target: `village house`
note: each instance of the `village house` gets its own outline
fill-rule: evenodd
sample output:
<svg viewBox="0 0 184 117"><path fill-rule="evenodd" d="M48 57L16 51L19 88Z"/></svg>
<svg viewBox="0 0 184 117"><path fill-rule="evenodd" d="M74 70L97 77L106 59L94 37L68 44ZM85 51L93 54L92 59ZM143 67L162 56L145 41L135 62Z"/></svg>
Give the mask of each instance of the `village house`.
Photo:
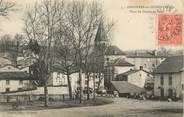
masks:
<svg viewBox="0 0 184 117"><path fill-rule="evenodd" d="M126 57L126 61L130 62L130 63L135 65L134 69L139 69L141 67L145 70L151 72L165 60L166 56L167 55L162 54L164 53L159 52L156 50L151 51L141 50L143 51L139 50L135 50L137 51L127 52L126 51L127 56Z"/></svg>
<svg viewBox="0 0 184 117"><path fill-rule="evenodd" d="M121 74L118 74L115 79L115 81L127 81L129 83L136 85L137 87L144 88L146 81L152 78L152 75L148 72L144 70L141 68L138 70L133 70L133 69Z"/></svg>
<svg viewBox="0 0 184 117"><path fill-rule="evenodd" d="M114 78L119 74L126 72L132 69L134 69L134 65L128 62L123 58L118 58L120 59L116 59L112 65L112 66L114 70Z"/></svg>
<svg viewBox="0 0 184 117"><path fill-rule="evenodd" d="M169 57L158 66L157 69L154 70L154 94L156 97L165 98L181 98L182 96L182 90L184 82L183 78L184 78L184 60L183 56L171 56L173 57Z"/></svg>
<svg viewBox="0 0 184 117"><path fill-rule="evenodd" d="M53 72L51 77L50 77L48 82L49 86L58 87L68 87L68 83L67 76L65 74L58 72L54 71L56 72ZM74 93L76 91L79 86L79 73L77 72L73 73L70 76L72 91ZM99 77L101 78L97 77L97 73L95 73L95 86L96 90L98 88L104 87L104 77L102 73L101 72L101 77ZM90 74L89 79L89 87L90 89L94 89L94 74L92 74L94 73ZM82 73L82 87L83 89L87 88L87 76L86 78L85 73Z"/></svg>
<svg viewBox="0 0 184 117"><path fill-rule="evenodd" d="M30 74L24 71L22 71L14 66L12 65L7 65L5 66L0 68L0 93L16 91L20 91L34 88L33 81L34 80L30 75Z"/></svg>

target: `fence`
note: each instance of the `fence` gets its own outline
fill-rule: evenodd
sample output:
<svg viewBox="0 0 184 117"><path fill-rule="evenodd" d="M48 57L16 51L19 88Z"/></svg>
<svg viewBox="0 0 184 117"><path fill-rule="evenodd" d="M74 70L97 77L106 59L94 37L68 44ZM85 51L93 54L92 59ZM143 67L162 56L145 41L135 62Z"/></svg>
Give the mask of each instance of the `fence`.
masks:
<svg viewBox="0 0 184 117"><path fill-rule="evenodd" d="M45 96L42 94L37 94L35 95L0 95L0 102L24 102L39 101L43 101L45 100ZM49 101L65 101L70 100L69 95L67 94L49 94L48 97ZM73 101L75 98L75 97L73 94L72 97Z"/></svg>

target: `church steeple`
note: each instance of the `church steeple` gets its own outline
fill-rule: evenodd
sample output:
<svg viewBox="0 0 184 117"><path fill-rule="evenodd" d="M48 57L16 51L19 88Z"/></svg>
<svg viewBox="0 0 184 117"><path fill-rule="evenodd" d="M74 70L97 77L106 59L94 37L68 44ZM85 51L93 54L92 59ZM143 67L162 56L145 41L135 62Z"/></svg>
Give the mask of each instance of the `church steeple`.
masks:
<svg viewBox="0 0 184 117"><path fill-rule="evenodd" d="M95 40L95 46L107 46L108 42L108 41L105 30L104 25L102 21L99 22L101 23L99 23L96 35Z"/></svg>

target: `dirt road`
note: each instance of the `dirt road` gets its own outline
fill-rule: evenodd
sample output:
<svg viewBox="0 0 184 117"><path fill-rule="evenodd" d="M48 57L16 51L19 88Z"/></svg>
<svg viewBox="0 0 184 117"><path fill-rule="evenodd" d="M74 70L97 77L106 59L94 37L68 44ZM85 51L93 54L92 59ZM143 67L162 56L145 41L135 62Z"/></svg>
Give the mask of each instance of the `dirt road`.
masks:
<svg viewBox="0 0 184 117"><path fill-rule="evenodd" d="M0 117L182 117L182 102L169 102L149 101L145 101L137 100L122 98L114 98L114 103L106 105L101 106L85 107L76 108L56 109L45 110L33 111L20 111L2 112L0 113Z"/></svg>

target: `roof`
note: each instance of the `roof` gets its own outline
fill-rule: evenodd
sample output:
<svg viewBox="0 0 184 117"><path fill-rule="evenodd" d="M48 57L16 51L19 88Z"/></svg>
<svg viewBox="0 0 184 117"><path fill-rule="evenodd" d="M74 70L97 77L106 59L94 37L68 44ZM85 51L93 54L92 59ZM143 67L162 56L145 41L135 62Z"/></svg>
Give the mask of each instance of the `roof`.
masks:
<svg viewBox="0 0 184 117"><path fill-rule="evenodd" d="M113 65L114 66L134 66L134 65L121 58L120 59L116 59Z"/></svg>
<svg viewBox="0 0 184 117"><path fill-rule="evenodd" d="M120 93L141 93L144 89L130 83L126 81L111 81L112 84L116 90Z"/></svg>
<svg viewBox="0 0 184 117"><path fill-rule="evenodd" d="M126 55L123 51L116 46L109 46L106 51L105 54L106 55Z"/></svg>
<svg viewBox="0 0 184 117"><path fill-rule="evenodd" d="M128 71L117 75L120 76L120 75L123 76L128 76L129 75L137 72L141 70L130 70Z"/></svg>
<svg viewBox="0 0 184 117"><path fill-rule="evenodd" d="M159 51L153 50L136 50L134 51L128 51L124 52L126 53L128 58L164 58L168 56L168 55L165 54Z"/></svg>
<svg viewBox="0 0 184 117"><path fill-rule="evenodd" d="M172 56L173 57L169 57L164 60L154 71L154 73L158 74L161 73L172 73L181 72L184 67L184 62L183 64L184 60L184 57L183 59L184 56Z"/></svg>
<svg viewBox="0 0 184 117"><path fill-rule="evenodd" d="M144 70L139 70L141 69L138 70L130 70L126 72L116 75L119 76L127 76L134 73L141 71L143 71L147 73L150 73Z"/></svg>
<svg viewBox="0 0 184 117"><path fill-rule="evenodd" d="M25 72L0 72L0 80L35 80L30 76L31 75Z"/></svg>

